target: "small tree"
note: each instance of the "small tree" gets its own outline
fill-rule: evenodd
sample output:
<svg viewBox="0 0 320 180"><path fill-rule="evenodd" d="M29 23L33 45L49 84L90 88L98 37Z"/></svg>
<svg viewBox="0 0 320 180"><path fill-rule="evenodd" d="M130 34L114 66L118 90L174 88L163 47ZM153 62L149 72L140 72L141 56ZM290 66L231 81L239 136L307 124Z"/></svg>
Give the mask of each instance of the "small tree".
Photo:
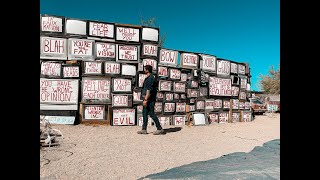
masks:
<svg viewBox="0 0 320 180"><path fill-rule="evenodd" d="M263 92L270 94L280 94L280 64L278 70L275 70L273 66L271 66L269 70L269 74L268 75L264 75L260 74L261 81L260 79L259 84Z"/></svg>
<svg viewBox="0 0 320 180"><path fill-rule="evenodd" d="M143 26L156 27L156 19L154 18L144 19L141 15L140 17L140 25ZM159 45L161 48L164 43L166 39L166 34L164 34L160 37L159 41ZM160 27L161 26L157 27L160 28Z"/></svg>

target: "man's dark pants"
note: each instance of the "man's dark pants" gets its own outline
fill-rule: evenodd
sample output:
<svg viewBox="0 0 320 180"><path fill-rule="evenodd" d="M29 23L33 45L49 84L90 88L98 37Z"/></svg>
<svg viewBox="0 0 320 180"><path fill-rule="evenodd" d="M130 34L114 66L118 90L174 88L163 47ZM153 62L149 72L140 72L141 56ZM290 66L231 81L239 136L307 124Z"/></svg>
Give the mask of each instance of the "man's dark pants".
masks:
<svg viewBox="0 0 320 180"><path fill-rule="evenodd" d="M157 130L161 130L162 128L159 121L158 117L155 115L154 111L155 101L151 101L149 102L148 100L146 108L144 106L142 111L143 117L143 121L142 130L146 130L147 129L148 119L148 115L152 118L155 123L155 124L157 128Z"/></svg>

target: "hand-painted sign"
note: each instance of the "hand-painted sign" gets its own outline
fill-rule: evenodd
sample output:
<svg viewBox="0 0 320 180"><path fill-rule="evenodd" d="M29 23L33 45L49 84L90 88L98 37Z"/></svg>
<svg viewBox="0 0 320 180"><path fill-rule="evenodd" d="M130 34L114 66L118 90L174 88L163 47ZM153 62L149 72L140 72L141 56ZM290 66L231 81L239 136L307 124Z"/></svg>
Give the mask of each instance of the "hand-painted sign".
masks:
<svg viewBox="0 0 320 180"><path fill-rule="evenodd" d="M174 82L173 89L174 87L173 91L176 92L181 93L185 93L186 91L186 84L184 83L178 82Z"/></svg>
<svg viewBox="0 0 320 180"><path fill-rule="evenodd" d="M223 109L230 109L230 100L229 99L227 100L223 100Z"/></svg>
<svg viewBox="0 0 320 180"><path fill-rule="evenodd" d="M122 62L133 63L138 63L139 57L139 45L126 45L118 44L116 45L117 49L117 52L116 61Z"/></svg>
<svg viewBox="0 0 320 180"><path fill-rule="evenodd" d="M215 100L213 99L205 99L205 110L214 110L215 104Z"/></svg>
<svg viewBox="0 0 320 180"><path fill-rule="evenodd" d="M231 71L229 72L236 74L238 73L238 64L234 63L231 63Z"/></svg>
<svg viewBox="0 0 320 180"><path fill-rule="evenodd" d="M110 94L111 83L111 79L109 78L95 78L83 77L82 80L82 101L93 100L98 100L103 102L112 100L111 99Z"/></svg>
<svg viewBox="0 0 320 180"><path fill-rule="evenodd" d="M102 74L102 62L100 61L94 61L92 62L84 62L84 74L100 75Z"/></svg>
<svg viewBox="0 0 320 180"><path fill-rule="evenodd" d="M175 80L180 80L181 75L181 71L177 69L175 69L169 68L169 78Z"/></svg>
<svg viewBox="0 0 320 180"><path fill-rule="evenodd" d="M131 93L132 89L131 79L119 78L113 78L112 81L113 92L127 92Z"/></svg>
<svg viewBox="0 0 320 180"><path fill-rule="evenodd" d="M91 36L103 38L109 38L114 39L114 24L101 22L89 21L89 30L88 35Z"/></svg>
<svg viewBox="0 0 320 180"><path fill-rule="evenodd" d="M215 106L213 106L217 109L221 109L222 107L222 100L220 99L215 99Z"/></svg>
<svg viewBox="0 0 320 180"><path fill-rule="evenodd" d="M112 107L132 107L132 95L130 94L112 94Z"/></svg>
<svg viewBox="0 0 320 180"><path fill-rule="evenodd" d="M230 75L230 61L218 60L217 61L217 75L221 75L228 76Z"/></svg>
<svg viewBox="0 0 320 180"><path fill-rule="evenodd" d="M188 68L196 69L198 66L199 59L198 55L191 53L181 53L180 64L181 62L181 67Z"/></svg>
<svg viewBox="0 0 320 180"><path fill-rule="evenodd" d="M186 115L174 115L173 118L173 125L176 126L184 126L186 121L187 117Z"/></svg>
<svg viewBox="0 0 320 180"><path fill-rule="evenodd" d="M90 120L101 120L105 119L105 105L84 105L84 111L83 115L84 115L83 119Z"/></svg>
<svg viewBox="0 0 320 180"><path fill-rule="evenodd" d="M97 59L112 59L112 60L116 58L116 45L113 43L96 42L95 45L95 54Z"/></svg>
<svg viewBox="0 0 320 180"><path fill-rule="evenodd" d="M231 79L227 78L221 78L213 77L209 77L209 95L220 96L231 96Z"/></svg>
<svg viewBox="0 0 320 180"><path fill-rule="evenodd" d="M41 19L41 31L46 32L62 33L63 31L63 25L64 21L63 17L49 16L42 16Z"/></svg>
<svg viewBox="0 0 320 180"><path fill-rule="evenodd" d="M113 113L112 122L114 126L127 125L135 125L135 109L127 108L129 109L113 109Z"/></svg>
<svg viewBox="0 0 320 180"><path fill-rule="evenodd" d="M163 49L160 50L159 65L164 65L176 67L177 66L178 56L178 51L175 51L161 48Z"/></svg>
<svg viewBox="0 0 320 180"><path fill-rule="evenodd" d="M93 47L94 49L94 42L93 40L85 39L79 39L69 38L68 41L68 59L75 60L94 60Z"/></svg>
<svg viewBox="0 0 320 180"><path fill-rule="evenodd" d="M172 83L173 85L172 81L159 80L159 91L172 91Z"/></svg>
<svg viewBox="0 0 320 180"><path fill-rule="evenodd" d="M120 74L121 70L120 72L120 63L113 62L109 62L107 61L105 62L104 63L104 72L105 74L116 75Z"/></svg>
<svg viewBox="0 0 320 180"><path fill-rule="evenodd" d="M153 59L143 59L142 63L143 61L143 66L150 65L152 66L152 70L155 71L157 71L157 61Z"/></svg>
<svg viewBox="0 0 320 180"><path fill-rule="evenodd" d="M200 62L200 68L204 71L212 73L216 72L216 58L215 56L203 55L205 54L200 54L201 59Z"/></svg>
<svg viewBox="0 0 320 180"><path fill-rule="evenodd" d="M237 99L232 99L232 109L239 109L239 100Z"/></svg>
<svg viewBox="0 0 320 180"><path fill-rule="evenodd" d="M208 118L209 124L218 123L219 123L219 117L218 113L209 113Z"/></svg>
<svg viewBox="0 0 320 180"><path fill-rule="evenodd" d="M242 75L245 75L245 69L246 69L244 65L240 64L238 64L238 73Z"/></svg>
<svg viewBox="0 0 320 180"><path fill-rule="evenodd" d="M42 62L41 65L41 75L50 76L61 77L61 63L57 62Z"/></svg>
<svg viewBox="0 0 320 180"><path fill-rule="evenodd" d="M62 67L63 69L63 78L74 78L79 77L79 71L80 73L79 68L79 66L64 66Z"/></svg>
<svg viewBox="0 0 320 180"><path fill-rule="evenodd" d="M158 76L163 77L168 77L169 72L168 74L168 68L166 67L160 67L159 65L158 70Z"/></svg>
<svg viewBox="0 0 320 180"><path fill-rule="evenodd" d="M135 42L139 42L140 40L140 30L139 28L135 28L127 27L116 26L116 40L119 41L124 41Z"/></svg>
<svg viewBox="0 0 320 180"><path fill-rule="evenodd" d="M40 39L40 58L43 59L49 59L62 60L66 60L67 58L67 39L63 38L57 38L41 36Z"/></svg>
<svg viewBox="0 0 320 180"><path fill-rule="evenodd" d="M186 112L186 103L184 102L185 103L179 102L177 102L176 105L176 112Z"/></svg>
<svg viewBox="0 0 320 180"><path fill-rule="evenodd" d="M149 44L143 44L142 47L142 56L147 56L158 57L158 47L157 45Z"/></svg>
<svg viewBox="0 0 320 180"><path fill-rule="evenodd" d="M169 102L165 102L164 105L164 112L167 113L171 113L175 112L175 103L174 102L170 102L169 104Z"/></svg>
<svg viewBox="0 0 320 180"><path fill-rule="evenodd" d="M229 118L229 112L220 112L219 115L219 123L227 123Z"/></svg>

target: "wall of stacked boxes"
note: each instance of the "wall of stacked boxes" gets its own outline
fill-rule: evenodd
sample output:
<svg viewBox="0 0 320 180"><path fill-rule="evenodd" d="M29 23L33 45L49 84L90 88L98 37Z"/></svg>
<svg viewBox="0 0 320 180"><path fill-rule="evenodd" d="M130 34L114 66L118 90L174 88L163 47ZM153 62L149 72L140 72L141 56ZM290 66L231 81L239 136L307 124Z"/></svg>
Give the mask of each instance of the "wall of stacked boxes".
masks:
<svg viewBox="0 0 320 180"><path fill-rule="evenodd" d="M50 123L63 124L99 123L117 126L127 125L136 126L142 126L142 102L140 98L140 92L144 80L146 76L143 72L143 65L152 65L154 73L159 76L159 86L155 110L163 126L205 125L219 123L247 122L252 120L249 100L250 94L250 69L248 63L242 63L220 58L213 55L196 52L190 52L162 47L159 46L160 29L159 28L70 18L60 16L40 14L40 115L45 117ZM149 126L154 125L150 117Z"/></svg>

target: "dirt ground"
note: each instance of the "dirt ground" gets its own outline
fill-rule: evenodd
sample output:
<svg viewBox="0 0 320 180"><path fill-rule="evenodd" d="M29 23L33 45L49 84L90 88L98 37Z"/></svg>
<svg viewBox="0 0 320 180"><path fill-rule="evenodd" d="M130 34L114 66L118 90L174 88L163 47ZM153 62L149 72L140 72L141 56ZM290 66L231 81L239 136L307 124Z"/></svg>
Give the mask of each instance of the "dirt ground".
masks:
<svg viewBox="0 0 320 180"><path fill-rule="evenodd" d="M100 125L96 126L88 125L57 125L53 124L52 127L61 131L64 137L58 138L60 146L42 148L40 151L40 179L51 179L67 180L76 179L92 180L123 179L137 179L151 174L158 173L176 167L199 161L204 161L218 158L224 155L236 152L250 152L255 146L262 146L265 142L276 139L280 139L280 114L267 114L263 115L257 115L255 120L251 122L240 122L234 123L216 124L205 126L183 126L181 130L172 126L164 127L168 132L164 135L154 135L151 133L157 129L149 126L147 135L140 135L135 132L142 128L138 126L110 126Z"/></svg>

